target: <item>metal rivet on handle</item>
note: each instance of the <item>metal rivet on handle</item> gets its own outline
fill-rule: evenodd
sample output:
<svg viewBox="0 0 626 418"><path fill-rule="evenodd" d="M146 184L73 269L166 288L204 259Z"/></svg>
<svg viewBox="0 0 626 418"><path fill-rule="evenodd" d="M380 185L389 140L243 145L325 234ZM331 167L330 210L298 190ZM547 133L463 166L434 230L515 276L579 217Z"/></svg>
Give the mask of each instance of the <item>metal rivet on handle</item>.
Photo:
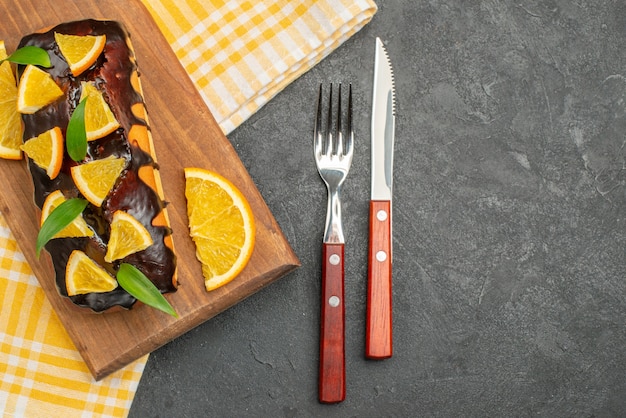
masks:
<svg viewBox="0 0 626 418"><path fill-rule="evenodd" d="M386 260L387 259L387 255L386 252L382 251L378 251L376 254L376 259L380 262L382 262Z"/></svg>
<svg viewBox="0 0 626 418"><path fill-rule="evenodd" d="M337 296L331 296L328 301L329 305L332 307L338 307L340 303L340 298Z"/></svg>
<svg viewBox="0 0 626 418"><path fill-rule="evenodd" d="M330 264L334 265L338 265L340 263L340 259L339 255L335 254L332 254L329 258L329 260Z"/></svg>
<svg viewBox="0 0 626 418"><path fill-rule="evenodd" d="M387 212L384 210L379 210L376 215L376 218L381 222L386 220L387 218Z"/></svg>

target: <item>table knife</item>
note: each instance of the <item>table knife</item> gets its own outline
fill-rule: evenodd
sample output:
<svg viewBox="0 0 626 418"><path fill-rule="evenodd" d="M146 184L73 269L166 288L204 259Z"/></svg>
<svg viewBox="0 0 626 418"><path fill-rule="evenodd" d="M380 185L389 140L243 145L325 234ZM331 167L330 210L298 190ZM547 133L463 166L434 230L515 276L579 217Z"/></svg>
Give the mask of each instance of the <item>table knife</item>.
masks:
<svg viewBox="0 0 626 418"><path fill-rule="evenodd" d="M393 155L395 120L395 92L392 66L384 46L380 38L376 38L375 63L371 128L371 198L369 208L369 225L368 280L366 330L366 359L384 359L392 356L392 197Z"/></svg>

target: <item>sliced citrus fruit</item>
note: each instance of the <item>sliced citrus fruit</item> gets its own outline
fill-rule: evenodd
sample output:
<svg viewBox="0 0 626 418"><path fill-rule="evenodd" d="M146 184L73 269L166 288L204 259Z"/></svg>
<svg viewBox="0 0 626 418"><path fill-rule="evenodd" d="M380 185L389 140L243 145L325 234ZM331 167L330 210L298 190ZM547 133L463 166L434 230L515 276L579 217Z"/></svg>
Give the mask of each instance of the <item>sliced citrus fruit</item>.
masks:
<svg viewBox="0 0 626 418"><path fill-rule="evenodd" d="M252 254L255 240L255 225L254 218L250 205L240 191L229 181L216 173L199 168L185 168L186 187L185 192L189 222L190 234L196 247L196 256L202 264L205 286L208 291L218 288L233 280L243 269L247 264Z"/></svg>
<svg viewBox="0 0 626 418"><path fill-rule="evenodd" d="M69 225L55 235L53 238L78 237L86 237L94 235L94 231L89 227L84 219L81 215L73 220ZM42 207L40 226L43 225L44 222L53 210L66 200L66 199L60 190L56 190L47 196Z"/></svg>
<svg viewBox="0 0 626 418"><path fill-rule="evenodd" d="M18 86L17 103L17 111L24 114L32 114L55 101L65 94L48 73L33 65L27 65L22 75Z"/></svg>
<svg viewBox="0 0 626 418"><path fill-rule="evenodd" d="M123 258L131 254L144 250L154 243L152 238L145 226L134 217L126 212L119 210L113 214L111 224L110 237L107 247L107 251L104 260L109 263Z"/></svg>
<svg viewBox="0 0 626 418"><path fill-rule="evenodd" d="M20 115L17 111L16 103L17 99L17 91L16 80L9 61L5 61L0 66L0 158L19 160L23 157L20 148L22 141L22 124ZM7 57L4 41L0 41L0 60Z"/></svg>
<svg viewBox="0 0 626 418"><path fill-rule="evenodd" d="M20 147L39 167L43 168L51 179L54 179L59 173L63 163L64 141L63 135L59 127L55 127L35 137L28 140Z"/></svg>
<svg viewBox="0 0 626 418"><path fill-rule="evenodd" d="M97 36L87 35L82 36L78 35L67 35L54 32L54 37L61 52L65 58L71 71L74 76L78 76L92 65L97 59L103 51L106 41L106 35Z"/></svg>
<svg viewBox="0 0 626 418"><path fill-rule="evenodd" d="M117 288L118 284L116 280L101 266L80 250L74 250L70 255L66 267L66 287L68 295L72 296L80 294L109 292Z"/></svg>
<svg viewBox="0 0 626 418"><path fill-rule="evenodd" d="M125 158L119 158L112 156L102 159L92 161L71 167L71 174L75 184L79 190L88 201L96 206L100 207L102 203L115 184L126 164Z"/></svg>
<svg viewBox="0 0 626 418"><path fill-rule="evenodd" d="M85 128L88 141L96 140L103 137L116 130L120 125L103 96L102 92L97 89L93 83L87 82L82 82L81 100L88 97L89 99L86 104L84 117L85 121Z"/></svg>

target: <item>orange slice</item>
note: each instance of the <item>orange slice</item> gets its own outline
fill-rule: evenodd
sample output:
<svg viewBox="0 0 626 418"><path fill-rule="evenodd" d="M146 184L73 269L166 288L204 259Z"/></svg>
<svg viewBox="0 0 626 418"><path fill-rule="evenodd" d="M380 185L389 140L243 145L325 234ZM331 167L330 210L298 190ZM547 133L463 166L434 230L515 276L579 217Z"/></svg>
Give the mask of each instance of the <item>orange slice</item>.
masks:
<svg viewBox="0 0 626 418"><path fill-rule="evenodd" d="M89 162L71 167L71 174L75 184L84 197L91 203L99 207L112 189L121 173L125 167L127 161L123 158L119 158L112 156L106 158Z"/></svg>
<svg viewBox="0 0 626 418"><path fill-rule="evenodd" d="M80 250L74 250L70 255L66 267L66 287L68 295L72 296L80 294L109 292L117 288L118 284L116 280L101 266Z"/></svg>
<svg viewBox="0 0 626 418"><path fill-rule="evenodd" d="M113 215L109 241L107 247L107 251L104 260L109 263L123 258L131 254L144 250L153 244L152 238L148 230L135 218L126 212L118 210Z"/></svg>
<svg viewBox="0 0 626 418"><path fill-rule="evenodd" d="M60 171L63 163L64 143L64 137L59 127L56 127L44 132L38 136L27 140L20 148L40 167L45 170L51 180L56 178Z"/></svg>
<svg viewBox="0 0 626 418"><path fill-rule="evenodd" d="M59 87L48 73L33 65L27 65L22 75L18 86L17 101L17 111L24 114L32 114L44 107L52 103L64 95L63 91Z"/></svg>
<svg viewBox="0 0 626 418"><path fill-rule="evenodd" d="M87 35L82 36L76 35L67 35L54 32L54 37L60 50L67 62L71 72L74 76L78 76L90 67L95 62L102 52L106 43L106 35L95 36Z"/></svg>
<svg viewBox="0 0 626 418"><path fill-rule="evenodd" d="M87 82L82 82L81 100L87 97L89 98L85 106L85 128L88 141L92 141L103 137L116 130L120 125L103 96L102 92L97 89L93 83Z"/></svg>
<svg viewBox="0 0 626 418"><path fill-rule="evenodd" d="M17 110L16 104L17 100L17 91L16 80L10 62L5 61L0 66L0 158L18 160L22 158L22 154L20 148L22 141L22 135L23 131L21 117ZM7 57L4 41L0 41L0 60Z"/></svg>
<svg viewBox="0 0 626 418"><path fill-rule="evenodd" d="M216 289L233 280L243 269L247 264L252 254L255 240L255 227L254 218L250 205L240 191L229 181L223 177L213 172L198 168L185 168L186 185L185 192L190 231L190 235L196 247L196 256L201 263L207 291Z"/></svg>
<svg viewBox="0 0 626 418"><path fill-rule="evenodd" d="M94 231L89 227L84 219L81 215L73 220L69 225L55 235L53 238L78 237L88 237L94 235ZM42 207L40 225L43 225L44 222L53 210L66 200L66 199L60 190L56 190L47 196Z"/></svg>

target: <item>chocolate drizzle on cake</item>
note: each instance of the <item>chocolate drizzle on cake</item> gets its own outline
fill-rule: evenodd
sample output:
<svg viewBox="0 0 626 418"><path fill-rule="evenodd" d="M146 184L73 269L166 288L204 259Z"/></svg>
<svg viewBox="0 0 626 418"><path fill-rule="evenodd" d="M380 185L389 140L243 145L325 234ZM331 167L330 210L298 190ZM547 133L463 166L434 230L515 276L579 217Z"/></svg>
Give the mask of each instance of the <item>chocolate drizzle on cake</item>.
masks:
<svg viewBox="0 0 626 418"><path fill-rule="evenodd" d="M140 179L140 168L147 166L158 168L151 155L129 139L131 127L138 125L149 129L146 121L133 113L132 107L138 103L143 105L143 96L132 86L132 77L136 75L137 67L127 32L117 21L85 20L60 24L46 32L28 35L21 40L19 47L31 45L40 47L48 51L52 65L47 71L66 94L62 99L31 115L22 115L24 126L24 139L32 138L56 126L60 127L64 134L71 114L79 102L82 81L92 81L103 94L121 127L103 138L88 143L88 153L85 161L100 159L110 156L123 157L127 162L127 166L100 208L89 204L82 215L96 234L92 238L60 238L49 241L45 248L51 255L56 275L56 283L61 295L67 296L65 284L65 269L69 255L75 249L80 249L110 271L114 276L121 262L130 263L143 272L162 293L176 291L175 273L176 263L174 252L166 243L166 239L172 232L167 226L153 226L153 220L163 211L165 204L154 189ZM116 209L126 211L140 221L149 231L154 241L153 246L110 264L103 261L109 234L109 224ZM103 52L93 66L78 76L73 76L54 39L54 32L76 35L106 35L106 44ZM61 190L67 198L81 196L70 175L70 167L76 164L66 153L60 175L51 181L45 171L29 160L29 168L33 179L35 203L41 208L46 197L55 190ZM119 287L111 292L80 295L69 297L75 304L100 312L117 305L129 309L137 300ZM24 68L17 68L20 75Z"/></svg>

